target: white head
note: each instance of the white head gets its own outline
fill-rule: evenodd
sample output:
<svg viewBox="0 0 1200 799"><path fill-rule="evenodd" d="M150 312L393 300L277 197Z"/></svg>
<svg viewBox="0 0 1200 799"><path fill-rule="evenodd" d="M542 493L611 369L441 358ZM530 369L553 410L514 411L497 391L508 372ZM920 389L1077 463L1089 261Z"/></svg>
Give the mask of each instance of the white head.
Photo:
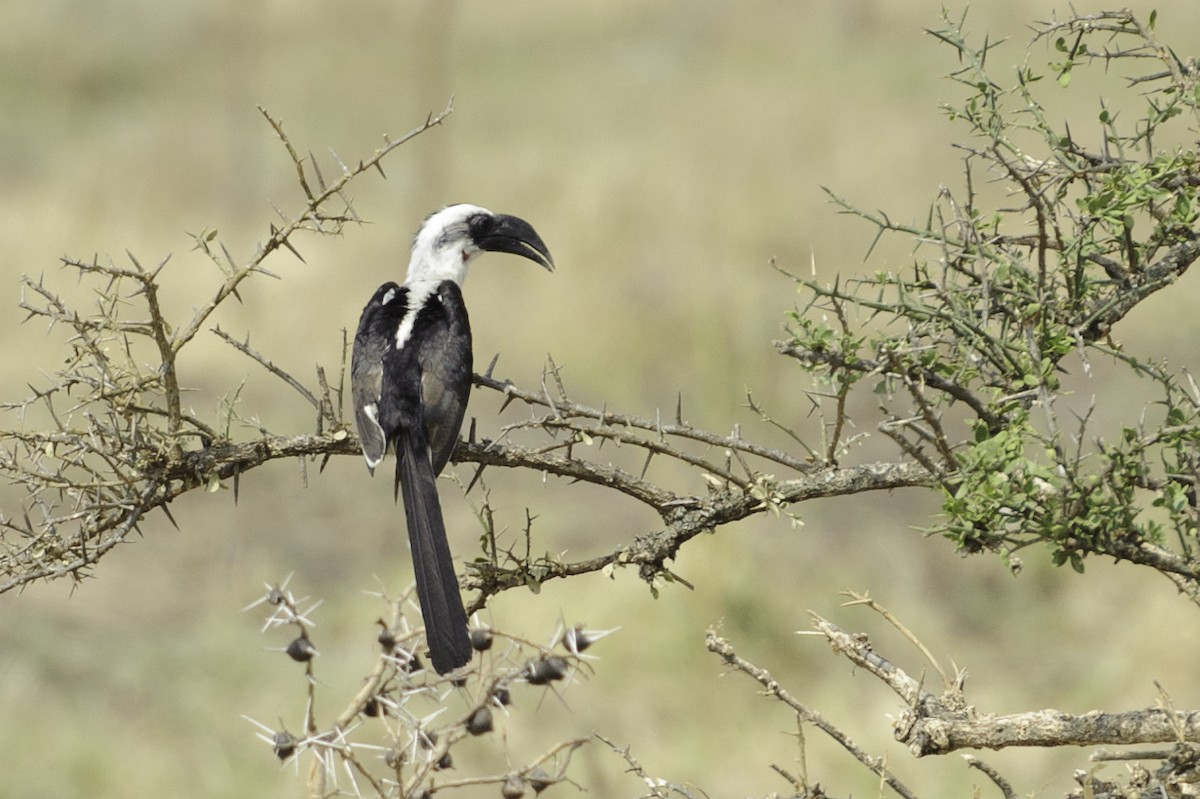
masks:
<svg viewBox="0 0 1200 799"><path fill-rule="evenodd" d="M461 285L465 279L469 262L484 251L510 252L528 258L551 270L554 265L548 250L531 225L517 217L495 213L476 205L458 204L446 207L432 214L425 220L414 238L406 283L449 280Z"/></svg>

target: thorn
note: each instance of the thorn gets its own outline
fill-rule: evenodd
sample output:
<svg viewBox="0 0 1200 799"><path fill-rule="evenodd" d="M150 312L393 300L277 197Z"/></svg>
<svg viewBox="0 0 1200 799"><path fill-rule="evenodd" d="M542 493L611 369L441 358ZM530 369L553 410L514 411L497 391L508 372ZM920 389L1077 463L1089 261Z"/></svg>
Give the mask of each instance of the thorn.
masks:
<svg viewBox="0 0 1200 799"><path fill-rule="evenodd" d="M342 170L344 174L350 172L349 168L337 153L330 147L330 152L332 156Z"/></svg>
<svg viewBox="0 0 1200 799"><path fill-rule="evenodd" d="M475 443L476 427L477 417L472 416L468 433L467 442L471 444Z"/></svg>
<svg viewBox="0 0 1200 799"><path fill-rule="evenodd" d="M150 279L156 279L158 275L170 260L171 254L168 253L150 274Z"/></svg>
<svg viewBox="0 0 1200 799"><path fill-rule="evenodd" d="M647 457L643 465L641 472L639 476L639 480L643 480L647 472L652 458L655 454L653 450L647 452Z"/></svg>
<svg viewBox="0 0 1200 799"><path fill-rule="evenodd" d="M386 174L383 170L380 161L376 161L372 164L382 177L386 180L387 178Z"/></svg>
<svg viewBox="0 0 1200 799"><path fill-rule="evenodd" d="M682 393L680 390L677 394L676 419L676 424L682 427L684 423L682 419Z"/></svg>
<svg viewBox="0 0 1200 799"><path fill-rule="evenodd" d="M500 408L498 414L503 412L514 399L516 398L514 394L507 392L506 393L505 399Z"/></svg>
<svg viewBox="0 0 1200 799"><path fill-rule="evenodd" d="M322 193L327 192L327 187L325 181L314 156L310 151L308 156L318 183Z"/></svg>
<svg viewBox="0 0 1200 799"><path fill-rule="evenodd" d="M484 464L480 464L475 472L475 473L464 491L464 495L469 494L472 489L479 480L485 468L486 468Z"/></svg>
<svg viewBox="0 0 1200 799"><path fill-rule="evenodd" d="M563 382L561 378L560 369L553 359L553 358L548 352L547 359L549 366L549 372L553 378L561 400L567 400L567 395Z"/></svg>
<svg viewBox="0 0 1200 799"><path fill-rule="evenodd" d="M306 263L305 259L297 251L290 242L288 238L281 238L280 241L295 257L303 263Z"/></svg>
<svg viewBox="0 0 1200 799"><path fill-rule="evenodd" d="M232 271L236 271L238 267L231 254L223 241L220 244L222 251Z"/></svg>
<svg viewBox="0 0 1200 799"><path fill-rule="evenodd" d="M492 380L494 369L500 356L498 351L492 358L485 372L484 376Z"/></svg>

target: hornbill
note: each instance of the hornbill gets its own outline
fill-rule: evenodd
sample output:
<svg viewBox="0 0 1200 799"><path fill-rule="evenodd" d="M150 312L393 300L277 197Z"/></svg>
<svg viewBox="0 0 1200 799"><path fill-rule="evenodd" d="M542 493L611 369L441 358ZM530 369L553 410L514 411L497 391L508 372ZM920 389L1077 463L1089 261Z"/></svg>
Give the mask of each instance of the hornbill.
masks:
<svg viewBox="0 0 1200 799"><path fill-rule="evenodd" d="M433 666L441 675L467 663L472 655L466 620L441 511L435 480L456 446L468 399L472 375L472 347L468 316L461 291L469 263L485 250L518 254L552 270L553 262L546 246L527 221L468 204L457 204L435 212L424 221L413 240L407 276L402 286L390 281L379 287L363 310L353 344L351 382L356 424L365 460L372 474L390 446L396 457L395 484L403 499L417 589Z"/></svg>

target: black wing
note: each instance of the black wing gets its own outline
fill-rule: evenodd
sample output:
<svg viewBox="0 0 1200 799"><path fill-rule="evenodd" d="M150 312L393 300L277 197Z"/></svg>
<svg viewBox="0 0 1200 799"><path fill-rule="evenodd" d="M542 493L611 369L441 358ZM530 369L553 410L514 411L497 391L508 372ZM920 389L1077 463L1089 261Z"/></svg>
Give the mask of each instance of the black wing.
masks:
<svg viewBox="0 0 1200 799"><path fill-rule="evenodd" d="M382 389L384 355L390 347L394 347L395 336L407 305L407 290L391 281L380 286L362 311L355 337L352 352L351 385L356 425L367 466L372 471L384 457L389 440L380 422L380 400Z"/></svg>
<svg viewBox="0 0 1200 799"><path fill-rule="evenodd" d="M472 342L467 312L459 286L452 281L443 281L428 304L443 311L424 330L417 353L421 376L421 400L435 475L439 474L449 460L458 440L470 392L473 366ZM421 320L418 316L416 328L420 330Z"/></svg>
<svg viewBox="0 0 1200 799"><path fill-rule="evenodd" d="M459 287L449 280L429 289L404 287L391 294L388 285L382 286L365 310L356 339L352 376L357 420L369 467L377 464L390 444L396 449L396 488L402 492L417 589L434 669L443 674L468 662L472 656L466 617L447 540L435 479L450 457L458 437L470 389L472 362L469 322Z"/></svg>

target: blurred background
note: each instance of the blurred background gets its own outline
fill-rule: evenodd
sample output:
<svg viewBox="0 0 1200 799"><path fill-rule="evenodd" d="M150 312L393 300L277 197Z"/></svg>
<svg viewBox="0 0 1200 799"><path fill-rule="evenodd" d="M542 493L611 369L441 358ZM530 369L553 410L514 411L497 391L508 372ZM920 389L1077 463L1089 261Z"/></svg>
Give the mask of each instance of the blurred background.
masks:
<svg viewBox="0 0 1200 799"><path fill-rule="evenodd" d="M887 240L864 262L874 230L830 206L821 186L898 219L923 220L939 186L961 187L961 131L944 121L939 104L962 96L943 76L958 66L952 51L921 31L940 24L941 1L826 3L606 2L155 2L151 0L0 1L0 260L1 400L22 399L65 355L62 332L20 322L18 278L34 274L82 305L93 290L57 265L61 255L154 263L169 254L167 312L182 321L216 289L218 276L187 235L214 228L238 260L248 259L276 216L302 208L292 166L255 104L281 119L296 147L337 172L330 148L351 163L454 101L447 123L403 147L352 187L356 210L369 222L337 239L296 238L306 264L285 253L267 263L283 280L255 279L214 320L312 386L317 363L336 376L343 336L378 283L402 278L410 235L428 211L465 200L531 220L559 264L553 276L517 259L484 258L467 283L479 365L502 352L495 374L535 387L551 354L575 400L650 417L660 408L704 428L775 440L745 404L748 391L777 418L815 436L805 379L772 349L796 300L793 284L769 265L830 278L907 264L912 243ZM841 607L840 589L867 591L899 615L943 661L968 670L967 696L983 712L1125 710L1154 704L1157 679L1180 708L1198 707L1196 613L1159 577L1093 560L1084 575L1048 568L1045 553L1029 551L1016 579L994 558L960 559L944 540L923 538L937 498L915 493L813 502L799 508L805 527L762 516L691 543L674 566L696 589L668 586L656 601L632 572L500 596L484 621L545 641L561 621L622 630L599 645L596 675L554 697L526 692L506 727L507 756L497 735L470 745L493 769L528 761L556 740L597 731L629 747L650 774L722 796L789 790L769 764L798 772L794 720L703 650L704 629L715 624L738 648L927 796L966 795L985 780L956 757L915 762L887 733L897 698L807 636L810 609L872 636L879 650L916 674L926 665L869 611ZM296 796L301 787L243 716L300 732L305 692L301 670L277 651L287 640L259 634L261 611L241 612L268 584L291 576L292 590L325 602L316 614L321 718L340 710L372 663L379 602L366 591L401 588L412 578L388 480L369 480L359 458L340 458L323 471L280 462L244 477L237 506L230 491L186 497L172 508L180 531L158 515L79 587L57 582L0 597L0 735L6 796ZM573 558L609 551L659 522L634 503L595 489L495 469L486 476L505 541L519 548L527 509L536 515L533 547ZM312 411L294 392L207 332L181 368L194 411L207 419L240 388L238 411L276 433L312 431ZM1195 275L1136 313L1118 332L1131 349L1196 367ZM974 3L967 21L977 40L1010 38L989 61L1002 83L1024 58L1032 22L1067 13L1066 2ZM985 754L1023 793L1062 794L1071 768L1090 768L1084 751ZM595 797L640 795L644 789L617 756L595 743L578 753L570 774ZM807 773L837 794L877 795L877 781L810 730ZM475 555L479 491L465 497L448 481L441 488L453 545L461 559ZM1186 56L1200 47L1194 1L1156 2L1160 37ZM1044 89L1051 111L1086 128L1099 109L1095 94ZM1135 386L1106 382L1101 371L1079 391L1141 407ZM499 429L497 396L476 392L471 409L484 436ZM1040 43L1029 58L1038 67L1054 57ZM20 497L7 492L3 513L18 512Z"/></svg>

